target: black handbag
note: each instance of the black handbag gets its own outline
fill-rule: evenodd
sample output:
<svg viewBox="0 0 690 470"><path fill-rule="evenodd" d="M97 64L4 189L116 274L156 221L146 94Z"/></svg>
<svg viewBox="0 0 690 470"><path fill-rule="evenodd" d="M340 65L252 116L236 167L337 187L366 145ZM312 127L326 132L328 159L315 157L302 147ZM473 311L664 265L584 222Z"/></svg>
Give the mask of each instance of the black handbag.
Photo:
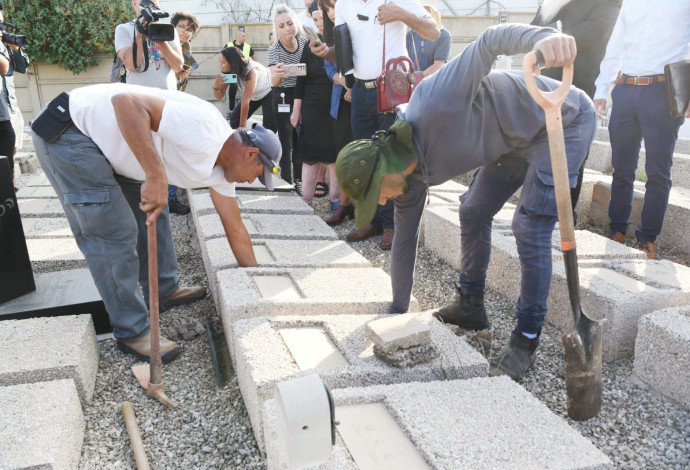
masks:
<svg viewBox="0 0 690 470"><path fill-rule="evenodd" d="M34 119L30 124L31 129L46 142L53 143L73 124L69 110L69 94L63 91L59 96L52 100L41 114Z"/></svg>
<svg viewBox="0 0 690 470"><path fill-rule="evenodd" d="M664 68L669 105L670 116L675 118L683 116L690 102L690 60L686 60L670 64L667 64Z"/></svg>
<svg viewBox="0 0 690 470"><path fill-rule="evenodd" d="M338 71L342 76L354 68L352 43L350 33L347 24L342 24L334 27L334 36L336 59L336 64Z"/></svg>

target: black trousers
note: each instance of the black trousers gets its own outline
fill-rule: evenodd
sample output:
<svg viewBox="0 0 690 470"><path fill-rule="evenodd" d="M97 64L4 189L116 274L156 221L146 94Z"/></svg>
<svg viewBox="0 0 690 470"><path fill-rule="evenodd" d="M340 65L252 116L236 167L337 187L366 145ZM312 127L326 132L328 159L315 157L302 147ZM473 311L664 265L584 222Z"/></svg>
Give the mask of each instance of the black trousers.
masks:
<svg viewBox="0 0 690 470"><path fill-rule="evenodd" d="M7 156L9 161L11 174L14 176L14 170L13 159L16 140L16 136L10 120L0 121L0 156Z"/></svg>

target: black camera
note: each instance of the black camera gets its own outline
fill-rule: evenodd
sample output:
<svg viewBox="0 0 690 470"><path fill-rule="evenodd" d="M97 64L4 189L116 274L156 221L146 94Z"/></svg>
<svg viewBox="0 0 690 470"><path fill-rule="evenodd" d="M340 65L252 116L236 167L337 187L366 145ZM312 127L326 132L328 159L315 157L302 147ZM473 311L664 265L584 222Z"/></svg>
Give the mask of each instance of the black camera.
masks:
<svg viewBox="0 0 690 470"><path fill-rule="evenodd" d="M157 23L162 18L169 17L169 13L162 10L158 7L150 0L141 0L139 5L141 14L141 18L148 24L144 27L138 20L135 24L138 32L146 36L152 41L170 41L174 40L174 29L173 25L164 23Z"/></svg>
<svg viewBox="0 0 690 470"><path fill-rule="evenodd" d="M28 44L27 36L22 35L18 35L12 34L6 31L6 28L11 28L12 30L15 26L10 23L4 23L0 22L0 31L2 31L2 41L6 44L15 45L21 48L25 48Z"/></svg>

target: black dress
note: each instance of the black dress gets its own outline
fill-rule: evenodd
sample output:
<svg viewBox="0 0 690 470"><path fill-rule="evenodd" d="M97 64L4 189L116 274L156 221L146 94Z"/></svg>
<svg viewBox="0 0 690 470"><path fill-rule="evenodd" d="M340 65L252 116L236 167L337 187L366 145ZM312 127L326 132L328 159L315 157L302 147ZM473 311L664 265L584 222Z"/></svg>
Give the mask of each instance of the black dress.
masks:
<svg viewBox="0 0 690 470"><path fill-rule="evenodd" d="M301 131L299 141L300 154L303 162L309 164L324 163L329 164L335 162L337 155L334 143L333 131L330 113L331 96L333 85L325 70L323 60L312 53L309 47L305 47L303 52L301 61L307 65L307 75L298 78L295 91L295 99L302 99L301 113L302 117Z"/></svg>

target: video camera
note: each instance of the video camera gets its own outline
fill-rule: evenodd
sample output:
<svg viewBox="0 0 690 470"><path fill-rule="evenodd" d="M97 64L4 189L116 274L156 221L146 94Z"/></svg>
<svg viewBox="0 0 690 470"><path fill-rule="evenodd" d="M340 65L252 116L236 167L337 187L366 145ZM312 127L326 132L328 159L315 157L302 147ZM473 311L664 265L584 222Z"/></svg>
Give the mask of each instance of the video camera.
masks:
<svg viewBox="0 0 690 470"><path fill-rule="evenodd" d="M21 48L25 48L28 44L27 36L22 35L17 35L7 32L6 28L12 29L16 26L10 23L4 23L0 22L0 30L2 33L2 41L6 44L15 45ZM148 1L150 0L143 0Z"/></svg>
<svg viewBox="0 0 690 470"><path fill-rule="evenodd" d="M148 24L144 27L138 20L135 24L138 32L146 36L152 41L170 41L174 40L174 28L171 24L161 23L157 22L162 18L170 17L169 13L162 10L158 7L150 0L141 0L139 5L141 14L141 18Z"/></svg>

